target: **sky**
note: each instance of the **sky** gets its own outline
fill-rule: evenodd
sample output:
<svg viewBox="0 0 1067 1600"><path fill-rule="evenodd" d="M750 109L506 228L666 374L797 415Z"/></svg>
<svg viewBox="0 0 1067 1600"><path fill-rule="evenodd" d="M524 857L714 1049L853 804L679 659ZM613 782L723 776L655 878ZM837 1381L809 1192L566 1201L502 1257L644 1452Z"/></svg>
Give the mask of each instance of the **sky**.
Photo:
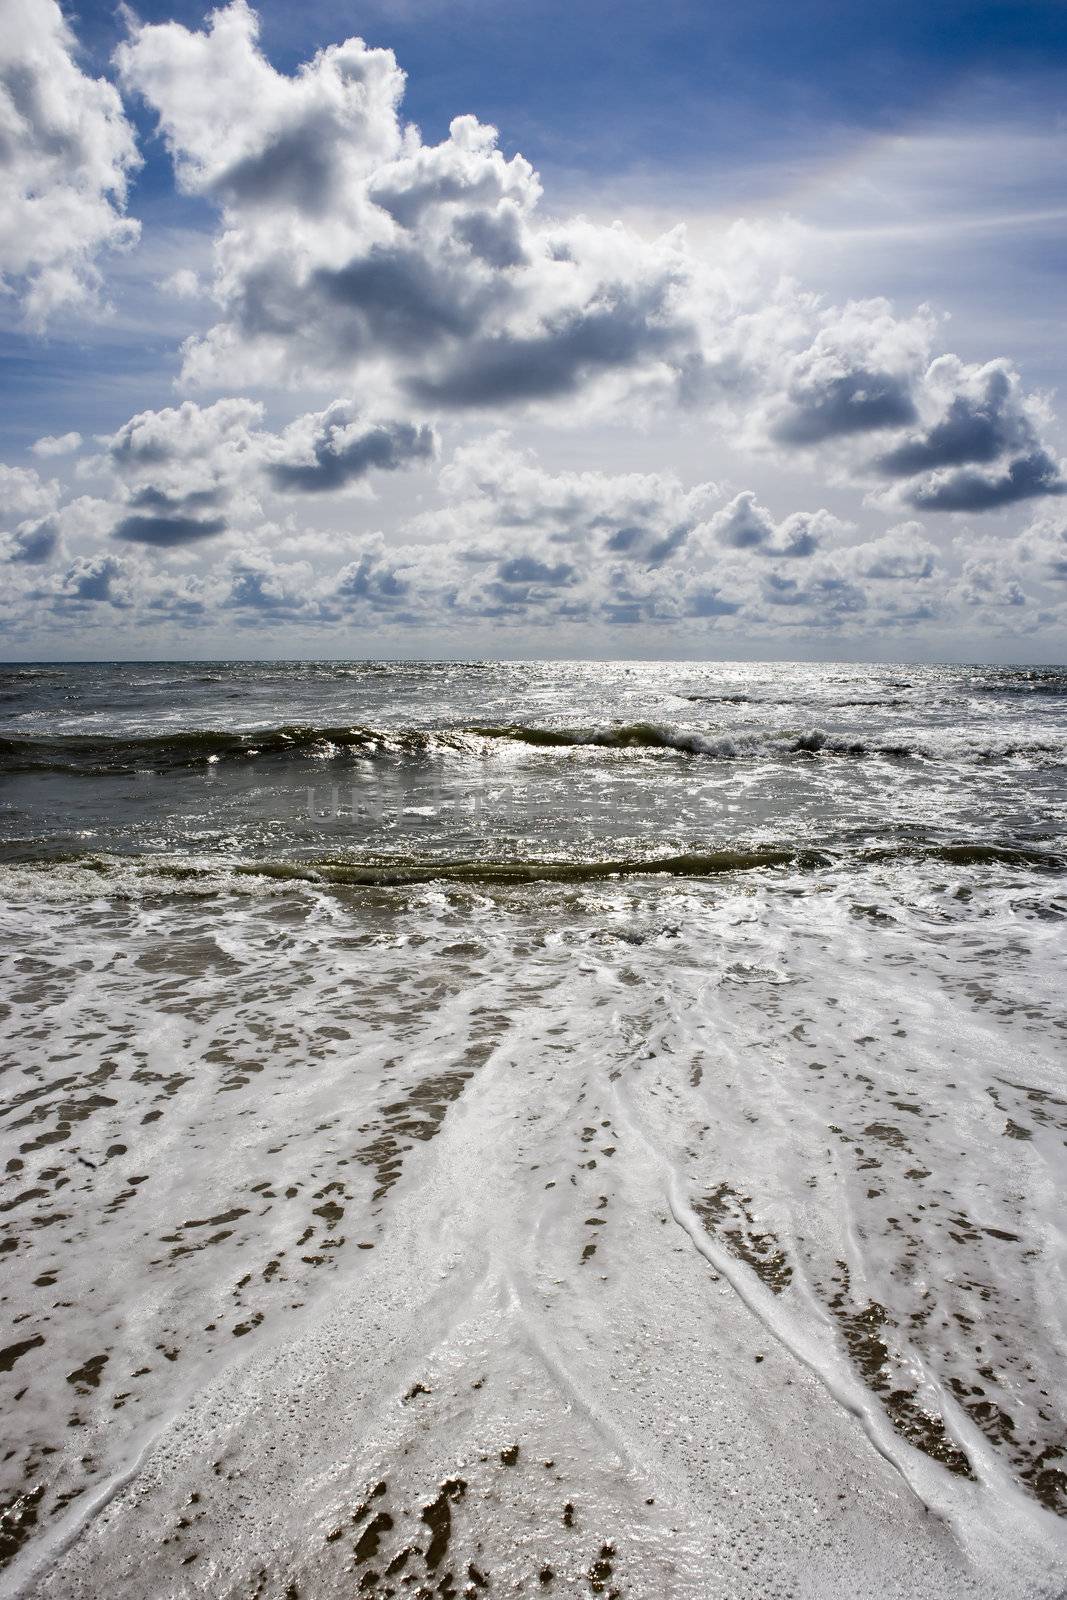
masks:
<svg viewBox="0 0 1067 1600"><path fill-rule="evenodd" d="M0 0L0 659L472 657L1067 661L1067 435L1064 418L1067 221L1067 6L1061 1L904 0L886 8L842 0L523 0L304 0L304 4Z"/></svg>

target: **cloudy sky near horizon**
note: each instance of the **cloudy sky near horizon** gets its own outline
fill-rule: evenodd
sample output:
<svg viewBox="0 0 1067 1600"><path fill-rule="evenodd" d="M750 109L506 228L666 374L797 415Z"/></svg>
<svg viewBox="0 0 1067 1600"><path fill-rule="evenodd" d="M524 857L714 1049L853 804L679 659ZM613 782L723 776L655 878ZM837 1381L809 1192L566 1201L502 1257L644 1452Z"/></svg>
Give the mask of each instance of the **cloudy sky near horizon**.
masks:
<svg viewBox="0 0 1067 1600"><path fill-rule="evenodd" d="M1060 0L909 0L875 11L856 0L655 0L450 0L263 0L261 6L0 0L0 335L6 374L0 457L0 659L282 656L543 656L1067 660L1067 444L1063 328L1067 187L1067 10Z"/></svg>

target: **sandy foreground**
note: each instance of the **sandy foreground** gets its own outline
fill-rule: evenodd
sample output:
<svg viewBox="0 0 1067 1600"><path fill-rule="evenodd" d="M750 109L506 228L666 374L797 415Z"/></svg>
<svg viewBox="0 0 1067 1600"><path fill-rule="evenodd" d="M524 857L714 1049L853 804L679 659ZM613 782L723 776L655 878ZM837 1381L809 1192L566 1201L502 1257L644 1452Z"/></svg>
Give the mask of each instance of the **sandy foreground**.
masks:
<svg viewBox="0 0 1067 1600"><path fill-rule="evenodd" d="M930 1095L928 1127L913 1113L929 1170L966 1125L935 1105L930 1065L945 1042L946 1002L935 981L900 983L890 1019L906 1037L893 1041L874 1007L887 973L825 907L810 951L754 903L747 931L721 892L693 888L668 905L661 892L618 890L566 938L536 936L517 914L481 925L477 947L444 917L433 948L464 970L460 996L428 998L440 970L398 939L390 913L379 945L346 952L337 909L305 911L306 1025L322 1028L337 972L315 950L392 975L359 1003L377 1007L385 1062L402 1034L404 1090L393 1088L360 1158L317 1203L322 1230L346 1237L333 1266L293 1270L285 1314L249 1315L198 1365L193 1330L213 1281L251 1261L280 1211L274 1201L240 1217L249 1238L201 1251L197 1183L247 1199L266 1138L304 1163L317 1117L346 1150L367 1123L366 1103L322 1060L297 1088L264 1075L189 1102L173 1146L153 1146L154 1209L116 1211L114 1256L85 1257L83 1293L115 1276L108 1383L143 1335L121 1260L169 1214L188 1218L157 1275L187 1319L182 1361L144 1363L171 1386L154 1412L104 1411L91 1437L113 1448L109 1469L27 1541L0 1581L3 1595L152 1600L181 1596L322 1600L353 1595L593 1594L641 1597L973 1597L978 1600L1056 1600L1067 1584L1067 1525L1035 1500L960 1406L950 1431L971 1464L966 1476L913 1447L857 1366L800 1268L799 1226L878 1273L878 1240L862 1242L871 1217L847 1206L848 1172L832 1163L804 1203L799 1161L826 1149L827 1102L873 1127L870 1095L900 1098L922 1065ZM226 928L209 909L197 914L246 974L194 978L187 949L145 958L150 980L187 1016L191 987L214 1020L228 988L234 1020L277 1002L279 979L262 986L282 923L292 949L297 912L236 907ZM852 1062L853 1019L814 1002L828 971L871 1018L863 1070L825 1087L836 1057ZM1001 1026L961 1002L946 1024L966 1061L997 1045ZM988 1199L1000 1163L1009 1180L1037 1158L999 1135L975 1182ZM740 1182L754 1162L768 1173L764 1195L711 1183L726 1171ZM158 907L136 935L122 922L124 949L157 950ZM290 974L285 1027L300 1031L300 975ZM471 1029L462 1072L449 1072L461 1017ZM78 947L110 949L118 924L106 921ZM890 1143L881 1172L916 1157ZM110 954L86 991L99 999ZM157 1045L178 1049L162 1019ZM712 910L727 931L711 944ZM427 986L418 1007L407 983Z"/></svg>

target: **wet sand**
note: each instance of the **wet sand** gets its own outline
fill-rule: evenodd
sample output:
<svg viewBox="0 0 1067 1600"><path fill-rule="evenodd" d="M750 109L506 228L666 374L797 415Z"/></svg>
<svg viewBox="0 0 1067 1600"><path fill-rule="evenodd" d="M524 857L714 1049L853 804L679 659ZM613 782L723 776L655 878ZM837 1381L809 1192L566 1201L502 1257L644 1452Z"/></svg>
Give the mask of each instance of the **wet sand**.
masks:
<svg viewBox="0 0 1067 1600"><path fill-rule="evenodd" d="M4 1383L9 1427L0 1593L73 1597L418 1595L529 1592L648 1596L1059 1596L1066 1578L1055 1168L1067 1110L1055 1087L1057 918L1009 869L932 885L875 868L863 881L775 873L667 886L652 880L480 891L451 886L381 891L268 883L198 900L162 884L118 902L93 889L8 904L7 1131Z"/></svg>

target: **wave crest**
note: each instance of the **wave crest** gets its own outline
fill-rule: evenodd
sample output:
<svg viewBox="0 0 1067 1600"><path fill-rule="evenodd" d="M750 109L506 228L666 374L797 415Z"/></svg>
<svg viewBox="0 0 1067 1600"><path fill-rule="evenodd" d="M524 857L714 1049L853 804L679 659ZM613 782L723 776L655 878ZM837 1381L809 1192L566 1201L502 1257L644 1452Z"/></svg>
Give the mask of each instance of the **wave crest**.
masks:
<svg viewBox="0 0 1067 1600"><path fill-rule="evenodd" d="M894 760L994 762L1025 758L1055 765L1067 762L1067 738L997 739L948 729L921 738L859 739L815 728L780 731L707 732L647 722L599 726L547 727L518 723L435 728L394 728L289 725L254 731L191 730L151 736L68 735L0 737L0 774L63 773L87 777L129 774L148 769L161 772L252 760L330 760L342 757L418 759L448 752L474 754L487 743L508 742L547 751L585 748L638 753L669 752L714 760L779 759L798 757L878 758Z"/></svg>

